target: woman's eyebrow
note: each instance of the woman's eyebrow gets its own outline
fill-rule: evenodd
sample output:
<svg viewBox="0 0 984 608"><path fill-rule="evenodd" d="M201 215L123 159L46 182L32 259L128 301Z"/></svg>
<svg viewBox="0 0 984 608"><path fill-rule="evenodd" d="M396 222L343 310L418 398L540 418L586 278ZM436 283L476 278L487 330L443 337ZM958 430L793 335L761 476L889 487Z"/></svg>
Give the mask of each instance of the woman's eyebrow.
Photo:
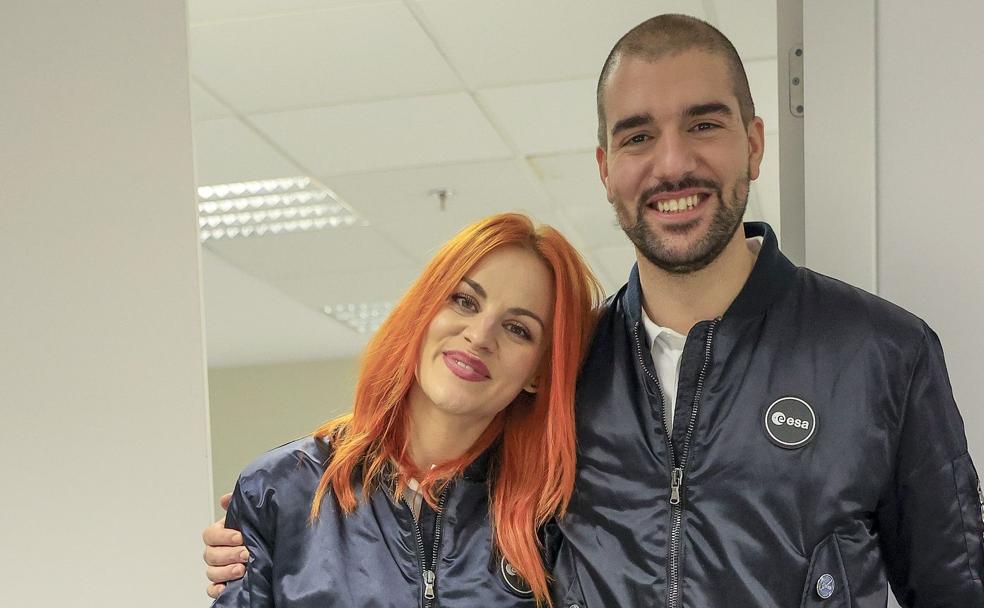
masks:
<svg viewBox="0 0 984 608"><path fill-rule="evenodd" d="M512 307L506 311L511 314L527 316L538 322L541 326L541 328L545 328L545 324L541 317L535 313L527 309L519 307ZM469 285L481 298L486 299L487 297L487 293L481 285L476 281L467 277L463 277L462 281Z"/></svg>
<svg viewBox="0 0 984 608"><path fill-rule="evenodd" d="M487 298L487 294L483 287L477 282L467 277L463 277L462 281L468 284L479 296L483 298Z"/></svg>

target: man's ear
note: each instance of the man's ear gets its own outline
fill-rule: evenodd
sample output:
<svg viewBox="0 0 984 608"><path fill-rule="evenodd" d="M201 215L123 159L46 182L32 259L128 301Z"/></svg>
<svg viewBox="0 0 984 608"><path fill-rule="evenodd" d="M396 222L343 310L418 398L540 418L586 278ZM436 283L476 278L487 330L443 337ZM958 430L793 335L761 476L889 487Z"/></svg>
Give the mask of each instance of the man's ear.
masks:
<svg viewBox="0 0 984 608"><path fill-rule="evenodd" d="M609 188L608 181L609 176L607 164L607 155L606 150L600 146L596 148L596 160L598 164L600 179L606 191L606 194L609 201L611 203L613 199L611 191Z"/></svg>
<svg viewBox="0 0 984 608"><path fill-rule="evenodd" d="M764 154L765 143L764 132L764 123L760 117L754 117L746 129L748 138L749 148L748 172L750 180L754 180L758 178L761 164Z"/></svg>

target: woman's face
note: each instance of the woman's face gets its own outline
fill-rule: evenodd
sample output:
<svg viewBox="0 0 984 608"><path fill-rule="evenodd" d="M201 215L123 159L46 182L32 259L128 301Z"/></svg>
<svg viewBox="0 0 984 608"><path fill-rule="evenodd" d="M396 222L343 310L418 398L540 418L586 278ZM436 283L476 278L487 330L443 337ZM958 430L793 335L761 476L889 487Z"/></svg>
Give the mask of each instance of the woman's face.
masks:
<svg viewBox="0 0 984 608"><path fill-rule="evenodd" d="M459 417L464 425L488 422L515 399L521 390L536 391L536 374L546 347L547 333L552 321L553 298L551 272L544 262L532 252L519 247L504 247L487 255L467 273L429 326L421 349L415 384L411 387L410 406L426 416L444 416Z"/></svg>

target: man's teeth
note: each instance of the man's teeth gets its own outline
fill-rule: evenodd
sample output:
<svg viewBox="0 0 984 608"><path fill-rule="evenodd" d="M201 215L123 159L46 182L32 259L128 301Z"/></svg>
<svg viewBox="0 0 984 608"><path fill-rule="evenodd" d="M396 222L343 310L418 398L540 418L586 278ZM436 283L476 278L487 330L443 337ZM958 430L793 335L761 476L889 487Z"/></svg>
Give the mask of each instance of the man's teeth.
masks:
<svg viewBox="0 0 984 608"><path fill-rule="evenodd" d="M657 202L657 207L658 211L671 213L685 211L694 208L698 203L700 199L698 195L691 195L691 196L675 199L662 200Z"/></svg>

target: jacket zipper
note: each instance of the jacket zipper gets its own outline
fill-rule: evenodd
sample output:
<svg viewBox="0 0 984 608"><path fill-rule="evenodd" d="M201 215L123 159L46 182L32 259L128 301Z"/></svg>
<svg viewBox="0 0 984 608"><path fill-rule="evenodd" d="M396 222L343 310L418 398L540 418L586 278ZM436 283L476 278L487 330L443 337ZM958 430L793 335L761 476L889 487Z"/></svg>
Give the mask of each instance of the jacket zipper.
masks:
<svg viewBox="0 0 984 608"><path fill-rule="evenodd" d="M413 524L416 539L422 579L424 586L424 597L423 608L432 608L436 595L436 566L439 555L440 542L442 533L443 514L449 487L448 485L442 492L439 498L438 507L435 516L431 561L427 563L422 533L417 518L413 518ZM412 509L410 503L404 499L405 504Z"/></svg>
<svg viewBox="0 0 984 608"><path fill-rule="evenodd" d="M681 504L681 493L684 481L684 473L689 453L689 449L695 428L704 382L711 358L711 347L715 330L720 317L710 323L705 341L704 360L698 378L691 411L679 461L677 460L672 440L672 430L669 426L669 421L662 389L657 377L644 364L639 333L640 322L635 323L635 335L638 359L645 373L655 382L661 406L666 440L671 463L670 495L671 515L671 524L668 563L667 608L679 608L681 601L680 568L679 557L682 540L681 536L683 508Z"/></svg>

